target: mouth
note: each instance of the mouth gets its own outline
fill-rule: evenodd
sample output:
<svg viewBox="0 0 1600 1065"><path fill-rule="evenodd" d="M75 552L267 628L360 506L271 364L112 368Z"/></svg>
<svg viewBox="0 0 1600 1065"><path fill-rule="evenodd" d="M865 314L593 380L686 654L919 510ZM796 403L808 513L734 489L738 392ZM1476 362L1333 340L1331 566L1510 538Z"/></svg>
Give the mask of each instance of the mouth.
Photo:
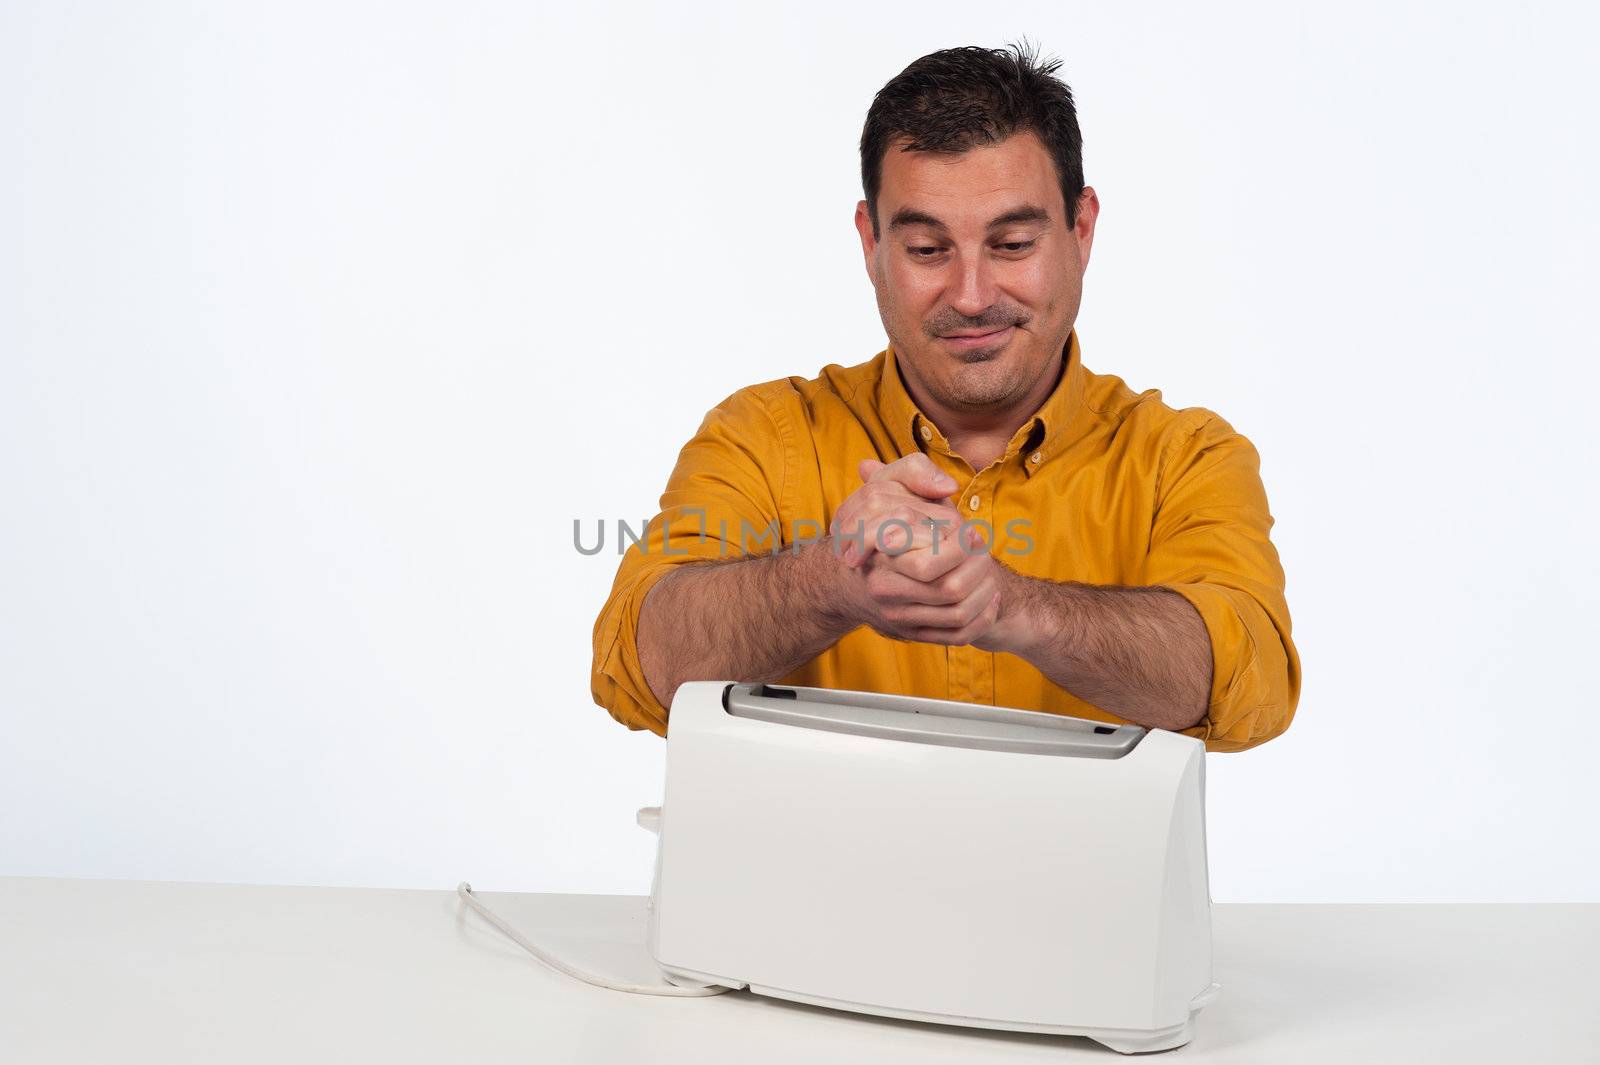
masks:
<svg viewBox="0 0 1600 1065"><path fill-rule="evenodd" d="M1008 326L1001 329L976 335L945 336L939 338L953 351L964 352L1001 345L1008 341L1016 326Z"/></svg>

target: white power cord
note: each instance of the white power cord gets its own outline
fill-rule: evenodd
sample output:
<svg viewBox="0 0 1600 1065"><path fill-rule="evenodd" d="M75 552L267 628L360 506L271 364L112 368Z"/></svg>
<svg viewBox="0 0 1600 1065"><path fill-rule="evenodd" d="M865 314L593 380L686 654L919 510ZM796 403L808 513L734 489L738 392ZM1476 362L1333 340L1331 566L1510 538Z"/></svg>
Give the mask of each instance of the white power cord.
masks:
<svg viewBox="0 0 1600 1065"><path fill-rule="evenodd" d="M566 975L596 986L630 993L668 997L705 997L722 994L733 989L725 987L683 987L667 984L636 984L617 981L579 969L549 954L533 944L495 913L474 894L469 882L463 881L458 884L457 893L467 904L518 944L542 962Z"/></svg>

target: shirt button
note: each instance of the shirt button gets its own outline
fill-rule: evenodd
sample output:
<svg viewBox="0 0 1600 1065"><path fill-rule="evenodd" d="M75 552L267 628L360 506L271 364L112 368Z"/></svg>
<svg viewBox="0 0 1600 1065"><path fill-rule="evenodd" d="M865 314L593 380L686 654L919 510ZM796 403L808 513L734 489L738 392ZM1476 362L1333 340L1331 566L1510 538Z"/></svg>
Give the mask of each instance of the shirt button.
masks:
<svg viewBox="0 0 1600 1065"><path fill-rule="evenodd" d="M1034 452L1029 459L1030 463L1037 464L1042 460L1042 452Z"/></svg>
<svg viewBox="0 0 1600 1065"><path fill-rule="evenodd" d="M931 441L933 434L932 429L926 425L922 425L920 428L920 433L924 441Z"/></svg>
<svg viewBox="0 0 1600 1065"><path fill-rule="evenodd" d="M975 511L979 509L981 500L979 495L975 494L969 498L969 508Z"/></svg>

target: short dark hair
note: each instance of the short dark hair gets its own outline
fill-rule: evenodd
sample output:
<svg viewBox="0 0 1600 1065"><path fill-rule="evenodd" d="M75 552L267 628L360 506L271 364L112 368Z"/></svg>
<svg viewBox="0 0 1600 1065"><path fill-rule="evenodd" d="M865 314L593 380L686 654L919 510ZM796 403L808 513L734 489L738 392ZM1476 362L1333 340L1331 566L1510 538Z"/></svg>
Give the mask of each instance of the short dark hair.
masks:
<svg viewBox="0 0 1600 1065"><path fill-rule="evenodd" d="M1071 88L1053 74L1062 64L1056 57L1042 62L1025 40L1004 50L969 46L939 50L916 60L879 90L868 111L860 143L863 187L875 238L879 236L877 201L881 187L882 161L892 141L905 136L912 138L903 150L959 154L979 145L997 143L1022 130L1035 132L1051 155L1059 177L1069 226L1075 224L1078 198L1083 188L1082 143Z"/></svg>

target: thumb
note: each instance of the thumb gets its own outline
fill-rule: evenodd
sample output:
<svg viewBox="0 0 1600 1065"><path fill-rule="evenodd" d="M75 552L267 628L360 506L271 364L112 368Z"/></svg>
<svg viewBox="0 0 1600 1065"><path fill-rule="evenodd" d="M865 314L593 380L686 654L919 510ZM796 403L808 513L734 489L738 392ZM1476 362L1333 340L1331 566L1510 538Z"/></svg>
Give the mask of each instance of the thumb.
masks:
<svg viewBox="0 0 1600 1065"><path fill-rule="evenodd" d="M935 500L944 499L957 490L959 486L955 479L936 467L930 461L925 468L919 466L907 471L901 482L907 487L919 495Z"/></svg>
<svg viewBox="0 0 1600 1065"><path fill-rule="evenodd" d="M858 474L863 482L869 480L872 474L886 465L880 461L869 458L861 461L858 467Z"/></svg>
<svg viewBox="0 0 1600 1065"><path fill-rule="evenodd" d="M881 464L870 474L869 479L874 481L893 480L915 494L934 500L946 498L960 487L952 477L942 471L923 453L917 452L897 460L886 466Z"/></svg>

